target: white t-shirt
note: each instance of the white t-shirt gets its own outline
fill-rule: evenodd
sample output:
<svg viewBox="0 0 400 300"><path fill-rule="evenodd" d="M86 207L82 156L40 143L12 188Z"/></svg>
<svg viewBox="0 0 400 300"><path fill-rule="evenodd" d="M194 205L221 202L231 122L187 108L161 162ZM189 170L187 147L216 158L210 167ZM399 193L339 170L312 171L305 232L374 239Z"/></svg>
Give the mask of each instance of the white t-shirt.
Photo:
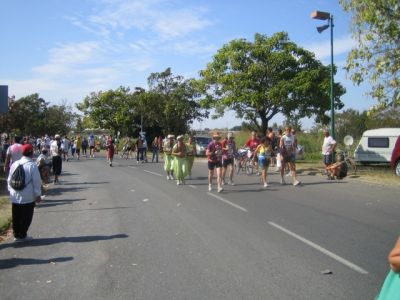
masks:
<svg viewBox="0 0 400 300"><path fill-rule="evenodd" d="M57 140L55 140L51 142L50 147L50 154L52 157L55 156L59 156L59 148L57 144Z"/></svg>
<svg viewBox="0 0 400 300"><path fill-rule="evenodd" d="M288 153L293 153L294 151L294 149L295 137L292 135L289 136L285 135L282 137L283 143L285 148Z"/></svg>
<svg viewBox="0 0 400 300"><path fill-rule="evenodd" d="M328 155L332 153L332 146L335 145L336 145L336 141L330 136L326 137L324 137L324 141L322 147L322 154L324 155Z"/></svg>

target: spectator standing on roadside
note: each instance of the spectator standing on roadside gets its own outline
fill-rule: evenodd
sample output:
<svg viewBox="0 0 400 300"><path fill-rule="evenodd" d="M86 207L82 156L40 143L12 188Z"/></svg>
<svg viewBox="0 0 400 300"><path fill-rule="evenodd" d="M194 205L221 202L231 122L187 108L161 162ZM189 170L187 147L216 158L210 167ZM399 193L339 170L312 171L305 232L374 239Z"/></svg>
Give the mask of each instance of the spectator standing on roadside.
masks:
<svg viewBox="0 0 400 300"><path fill-rule="evenodd" d="M334 155L334 151L336 147L336 141L330 135L329 131L328 129L324 129L323 134L324 132L324 139L322 147L322 150L323 160L326 168L330 165L335 162Z"/></svg>
<svg viewBox="0 0 400 300"><path fill-rule="evenodd" d="M21 139L19 136L15 136L14 139L14 143L10 146L8 148L6 154L5 162L4 167L4 172L7 173L11 166L13 162L17 161L17 160L21 159L22 155L22 146L20 143Z"/></svg>
<svg viewBox="0 0 400 300"><path fill-rule="evenodd" d="M10 194L10 199L12 203L12 220L13 234L16 242L28 241L32 239L27 233L33 218L35 203L41 202L41 177L37 165L32 159L34 150L31 144L22 145L22 158L11 165L10 172L7 182L8 184L8 190ZM25 187L21 190L14 190L11 185L11 178L13 173L20 164L23 165L25 176Z"/></svg>

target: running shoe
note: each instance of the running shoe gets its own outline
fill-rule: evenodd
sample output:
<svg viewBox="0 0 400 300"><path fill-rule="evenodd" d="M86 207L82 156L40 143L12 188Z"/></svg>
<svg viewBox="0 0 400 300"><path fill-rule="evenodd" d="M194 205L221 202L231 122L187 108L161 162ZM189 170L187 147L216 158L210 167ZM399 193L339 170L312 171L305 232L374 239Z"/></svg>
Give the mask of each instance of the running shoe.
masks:
<svg viewBox="0 0 400 300"><path fill-rule="evenodd" d="M268 184L266 183L264 183L264 188L267 188L268 186Z"/></svg>
<svg viewBox="0 0 400 300"><path fill-rule="evenodd" d="M301 182L297 180L292 183L294 184L292 185L297 186L301 184Z"/></svg>
<svg viewBox="0 0 400 300"><path fill-rule="evenodd" d="M219 193L223 191L223 188L222 187L218 187L217 192Z"/></svg>
<svg viewBox="0 0 400 300"><path fill-rule="evenodd" d="M285 185L286 183L284 179L282 177L280 183L281 185Z"/></svg>
<svg viewBox="0 0 400 300"><path fill-rule="evenodd" d="M235 184L233 180L229 180L228 183L229 185L234 186Z"/></svg>
<svg viewBox="0 0 400 300"><path fill-rule="evenodd" d="M213 185L209 184L208 191L212 191L212 186Z"/></svg>

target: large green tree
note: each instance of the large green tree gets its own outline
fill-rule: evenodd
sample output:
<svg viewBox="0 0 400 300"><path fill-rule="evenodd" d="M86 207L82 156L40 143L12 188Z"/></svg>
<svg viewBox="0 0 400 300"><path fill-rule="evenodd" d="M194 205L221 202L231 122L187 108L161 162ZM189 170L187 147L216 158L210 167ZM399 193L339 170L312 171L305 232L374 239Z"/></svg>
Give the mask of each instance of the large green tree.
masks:
<svg viewBox="0 0 400 300"><path fill-rule="evenodd" d="M358 84L364 81L369 81L372 87L370 93L374 97L379 101L400 105L400 4L399 0L339 0L344 9L352 14L352 22L351 27L353 35L357 42L357 46L349 53L347 60L347 70L350 72L352 81Z"/></svg>
<svg viewBox="0 0 400 300"><path fill-rule="evenodd" d="M148 78L149 92L147 95L147 99L152 105L154 117L160 127L164 129L165 134L171 133L176 134L180 134L188 132L195 119L200 120L208 116L208 112L203 110L200 105L198 92L192 79L187 80L178 75L173 75L169 67L165 71L158 73L152 73Z"/></svg>
<svg viewBox="0 0 400 300"><path fill-rule="evenodd" d="M317 122L328 123L329 117L324 113L330 109L330 67L324 65L316 59L314 54L305 50L289 40L287 33L279 32L270 37L257 33L253 42L242 39L233 40L221 48L204 70L200 72L201 78L198 82L200 88L206 96L202 101L203 107L215 109L214 118L222 116L227 109L234 110L238 118L243 118L256 126L260 132L265 132L271 119L280 113L286 116L295 115L302 117L309 117L316 116ZM343 105L340 98L345 92L344 88L337 82L334 87L335 95L334 101L336 109L340 109Z"/></svg>
<svg viewBox="0 0 400 300"><path fill-rule="evenodd" d="M129 90L130 89L122 86L115 90L110 90L103 92L93 92L83 100L83 102L76 104L76 107L83 112L85 116L89 116L93 124L99 128L109 129L112 130L115 136L120 131L122 132L128 128L134 121L134 110L135 108L132 95Z"/></svg>

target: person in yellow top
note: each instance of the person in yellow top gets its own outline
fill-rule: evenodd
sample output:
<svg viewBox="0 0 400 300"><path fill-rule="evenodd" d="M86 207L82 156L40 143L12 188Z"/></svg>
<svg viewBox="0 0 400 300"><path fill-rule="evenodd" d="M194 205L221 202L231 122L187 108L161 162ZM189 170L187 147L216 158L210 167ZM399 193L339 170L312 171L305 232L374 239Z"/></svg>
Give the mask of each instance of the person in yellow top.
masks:
<svg viewBox="0 0 400 300"><path fill-rule="evenodd" d="M77 158L79 161L80 157L80 151L82 147L82 140L80 135L77 135L76 142L75 140L76 146L76 150Z"/></svg>
<svg viewBox="0 0 400 300"><path fill-rule="evenodd" d="M175 136L171 134L170 133L167 137L167 141L165 141L163 145L164 159L164 170L166 171L167 175L167 180L173 180L173 158L171 155L174 144L174 140Z"/></svg>
<svg viewBox="0 0 400 300"><path fill-rule="evenodd" d="M184 141L183 135L181 135L177 137L177 142L173 147L171 155L174 156L173 168L175 177L176 177L177 185L185 184L184 178L186 177L187 173L187 158L186 160L187 153L187 149L185 144Z"/></svg>
<svg viewBox="0 0 400 300"><path fill-rule="evenodd" d="M260 144L256 148L254 153L259 155L254 155L253 161L254 160L258 157L258 163L260 169L261 167L261 179L265 188L269 187L268 186L267 177L267 172L271 161L271 157L273 153L273 151L270 139L267 137L263 137Z"/></svg>
<svg viewBox="0 0 400 300"><path fill-rule="evenodd" d="M186 143L187 157L186 155L187 163L187 170L189 177L189 179L192 179L191 174L192 169L194 161L194 159L196 155L196 144L195 144L192 136L190 136L187 145Z"/></svg>

